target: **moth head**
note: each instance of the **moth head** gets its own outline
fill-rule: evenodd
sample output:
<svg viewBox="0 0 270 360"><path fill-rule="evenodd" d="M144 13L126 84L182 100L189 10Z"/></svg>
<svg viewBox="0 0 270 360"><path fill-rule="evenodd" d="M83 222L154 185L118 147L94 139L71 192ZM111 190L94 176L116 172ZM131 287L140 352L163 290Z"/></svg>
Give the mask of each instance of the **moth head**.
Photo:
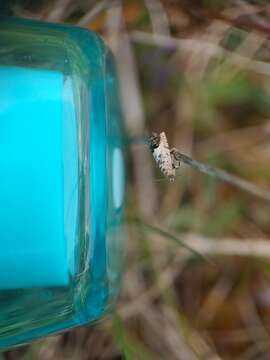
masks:
<svg viewBox="0 0 270 360"><path fill-rule="evenodd" d="M152 132L151 136L149 138L149 143L150 149L152 152L159 146L160 142L160 135L158 133L154 132Z"/></svg>

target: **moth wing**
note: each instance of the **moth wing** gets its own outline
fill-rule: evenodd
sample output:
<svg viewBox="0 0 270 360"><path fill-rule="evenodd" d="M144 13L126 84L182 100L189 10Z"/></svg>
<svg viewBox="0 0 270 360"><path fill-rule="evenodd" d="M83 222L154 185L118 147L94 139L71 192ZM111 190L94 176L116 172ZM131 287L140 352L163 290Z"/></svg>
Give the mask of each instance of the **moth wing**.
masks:
<svg viewBox="0 0 270 360"><path fill-rule="evenodd" d="M158 165L161 171L165 176L170 177L174 177L175 175L175 169L174 169L171 156L170 151L167 147L160 146L156 148L153 153L154 158Z"/></svg>

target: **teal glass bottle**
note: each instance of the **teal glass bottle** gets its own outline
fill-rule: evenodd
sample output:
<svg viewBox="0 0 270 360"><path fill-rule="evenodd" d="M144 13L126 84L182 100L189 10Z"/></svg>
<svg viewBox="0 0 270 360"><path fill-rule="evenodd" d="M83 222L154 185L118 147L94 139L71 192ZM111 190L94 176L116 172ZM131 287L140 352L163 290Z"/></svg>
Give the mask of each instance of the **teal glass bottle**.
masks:
<svg viewBox="0 0 270 360"><path fill-rule="evenodd" d="M96 34L80 28L12 18L0 18L0 249L0 349L6 349L16 345L26 343L38 338L97 320L113 306L119 289L121 274L123 227L124 176L123 130L118 96L117 83L112 56L101 40Z"/></svg>

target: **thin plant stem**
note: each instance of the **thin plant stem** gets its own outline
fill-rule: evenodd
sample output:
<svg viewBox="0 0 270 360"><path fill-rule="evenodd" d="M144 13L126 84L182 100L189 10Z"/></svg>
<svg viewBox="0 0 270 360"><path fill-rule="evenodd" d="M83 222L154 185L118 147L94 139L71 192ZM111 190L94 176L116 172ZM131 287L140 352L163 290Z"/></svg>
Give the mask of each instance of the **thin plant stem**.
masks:
<svg viewBox="0 0 270 360"><path fill-rule="evenodd" d="M206 261L212 265L215 265L211 260L199 252L195 250L191 247L185 242L183 242L180 238L169 232L159 227L145 222L138 218L131 218L130 217L129 222L142 227L143 228L148 231L154 233L170 240L176 244L182 247L191 252L194 256L198 257L203 260Z"/></svg>
<svg viewBox="0 0 270 360"><path fill-rule="evenodd" d="M240 177L227 172L227 171L220 169L193 159L187 155L183 154L177 148L173 148L173 155L176 161L182 162L191 167L195 170L213 177L230 184L238 188L255 196L260 198L265 201L270 202L270 190L261 187L251 182ZM146 136L142 135L143 136L131 137L127 140L127 145L130 145L132 143L149 144L149 140Z"/></svg>
<svg viewBox="0 0 270 360"><path fill-rule="evenodd" d="M245 191L266 201L270 203L270 190L264 189L258 186L251 182L229 173L225 171L209 165L205 164L193 159L188 156L183 154L176 149L174 149L174 156L176 160L182 162L196 170L218 179L222 181L226 182L240 189Z"/></svg>

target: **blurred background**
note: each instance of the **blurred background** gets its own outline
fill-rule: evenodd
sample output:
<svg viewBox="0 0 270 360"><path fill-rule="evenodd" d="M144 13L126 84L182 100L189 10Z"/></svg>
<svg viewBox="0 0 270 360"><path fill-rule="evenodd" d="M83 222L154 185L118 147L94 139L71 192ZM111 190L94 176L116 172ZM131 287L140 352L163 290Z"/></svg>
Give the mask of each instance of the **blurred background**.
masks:
<svg viewBox="0 0 270 360"><path fill-rule="evenodd" d="M205 359L214 360L221 359L270 360L270 238L269 203L182 165L174 183L165 180L159 172L146 143L147 136L153 131L165 131L170 145L198 160L217 166L270 190L270 5L268 0L74 0L15 1L0 0L1 14L81 25L99 33L114 53L117 65L124 118L127 133L128 185L126 262L122 292L115 314L94 325L43 340L19 349L0 354L0 359L44 360L131 359L178 359L182 360ZM128 221L137 217L140 222Z"/></svg>

